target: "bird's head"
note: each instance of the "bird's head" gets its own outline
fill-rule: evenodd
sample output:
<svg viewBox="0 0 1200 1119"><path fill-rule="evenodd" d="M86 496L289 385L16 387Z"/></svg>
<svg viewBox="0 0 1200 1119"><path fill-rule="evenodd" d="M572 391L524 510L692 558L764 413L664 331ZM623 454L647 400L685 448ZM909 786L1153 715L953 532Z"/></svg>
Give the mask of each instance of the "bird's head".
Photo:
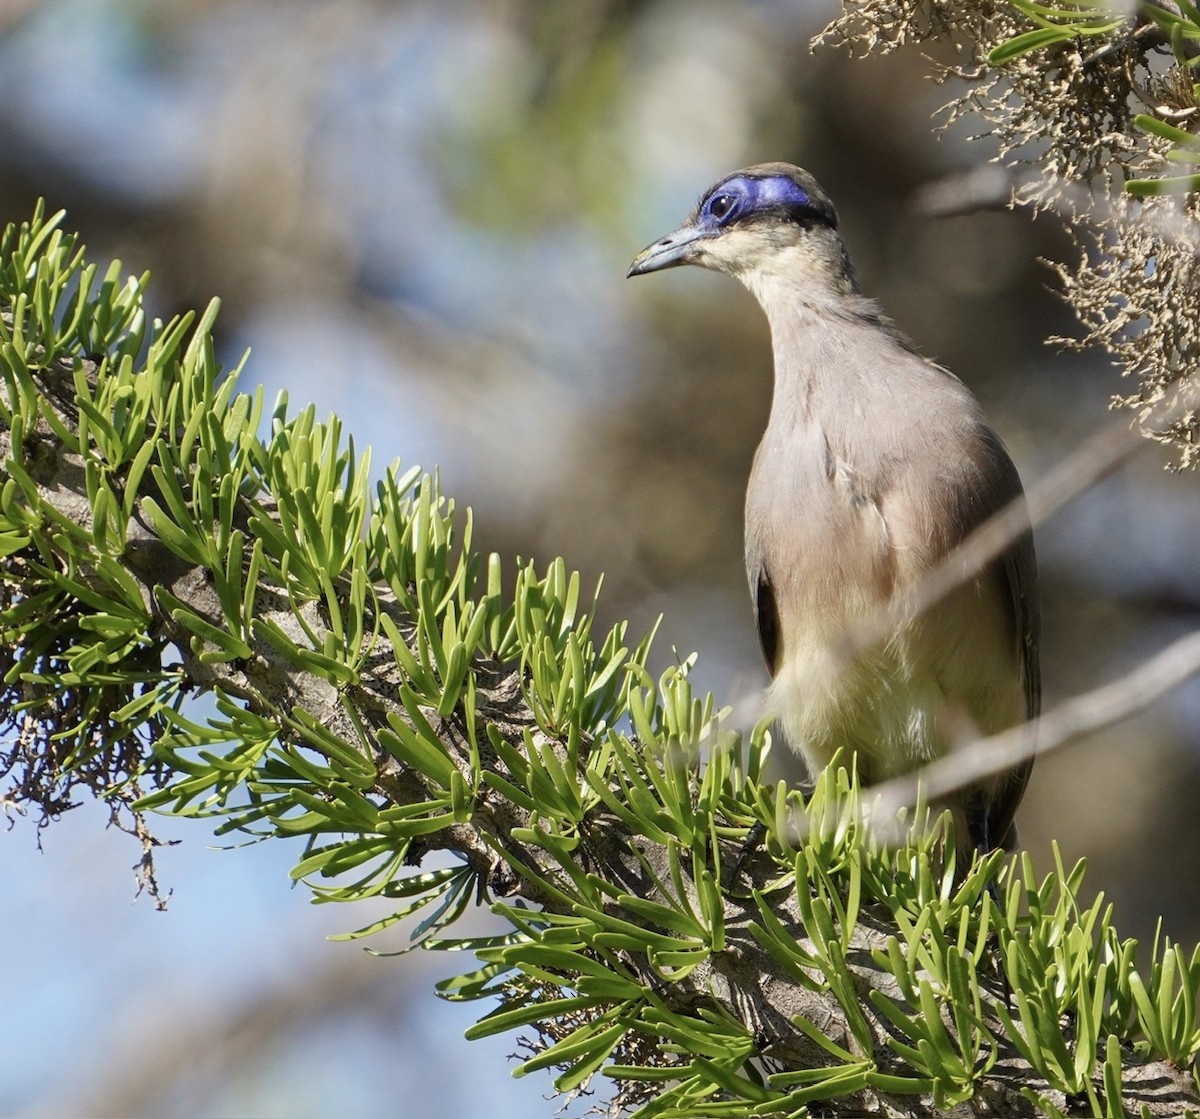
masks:
<svg viewBox="0 0 1200 1119"><path fill-rule="evenodd" d="M837 215L830 200L811 175L799 167L784 163L765 163L734 172L710 188L680 228L648 246L634 260L627 275L633 276L690 263L737 277L762 299L765 288L778 284L834 293L857 292L854 272L837 229Z"/></svg>

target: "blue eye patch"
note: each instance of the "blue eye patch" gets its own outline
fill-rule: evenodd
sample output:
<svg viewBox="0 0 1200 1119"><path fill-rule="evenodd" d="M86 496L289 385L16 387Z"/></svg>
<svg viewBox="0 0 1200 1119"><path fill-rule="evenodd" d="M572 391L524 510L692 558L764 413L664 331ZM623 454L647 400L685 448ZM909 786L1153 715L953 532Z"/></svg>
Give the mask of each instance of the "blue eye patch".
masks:
<svg viewBox="0 0 1200 1119"><path fill-rule="evenodd" d="M812 215L814 209L809 194L788 176L753 177L740 175L726 180L715 187L702 199L697 211L697 224L703 228L716 230L752 214L776 211L782 215L793 216L800 210Z"/></svg>

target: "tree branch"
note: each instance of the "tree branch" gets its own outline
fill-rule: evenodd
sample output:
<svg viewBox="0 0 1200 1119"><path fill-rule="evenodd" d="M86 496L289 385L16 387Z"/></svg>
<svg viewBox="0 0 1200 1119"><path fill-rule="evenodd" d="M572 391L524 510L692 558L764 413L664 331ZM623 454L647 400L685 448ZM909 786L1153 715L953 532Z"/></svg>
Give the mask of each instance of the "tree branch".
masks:
<svg viewBox="0 0 1200 1119"><path fill-rule="evenodd" d="M1149 708L1165 694L1200 671L1200 632L1188 633L1117 680L1064 702L1037 720L1018 725L1002 733L966 745L915 772L873 787L874 807L880 821L891 820L903 807L915 804L921 796L936 801L949 794L1119 722Z"/></svg>
<svg viewBox="0 0 1200 1119"><path fill-rule="evenodd" d="M692 967L674 967L630 947L605 950L604 943L623 944L644 928L648 946L664 935L627 898L706 913L703 863L681 873L680 848L664 836L662 818L642 835L616 809L631 790L615 786L586 812L574 858L564 861L546 841L553 815L499 794L496 789L524 783L498 748L517 749L561 766L606 744L550 733L530 703L529 668L476 656L471 667L471 715L459 704L446 717L423 705L419 714L437 734L438 745L464 781L478 764L486 776L469 810L401 848L411 863L435 845L457 852L475 872L480 889L500 899L521 898L538 907L539 921L579 919L578 872L606 884L600 916L630 930L583 953L633 979L662 1012L687 1020L713 1006L751 1047L729 1069L734 1072L755 1051L766 1071L817 1069L832 1065L831 1044L902 1077L904 1064L889 1053L896 1026L865 994L876 989L901 1008L909 1003L894 974L878 964L898 930L888 904L866 899L838 932L815 934L812 900L827 897L811 855L773 846L745 860L745 878L721 894L710 927L721 929L719 950L703 950ZM144 636L154 650L176 649L181 661L170 669L190 685L238 699L249 713L278 726L279 742L294 749L312 749L322 733L366 751L374 771L366 786L385 804L404 811L433 797L429 779L382 744L400 721L416 731L419 721L405 698L404 658L378 623L384 614L407 643L407 658L421 660L421 620L404 609L395 593L377 586L372 599L374 637L354 683L339 683L281 651L278 632L300 648L329 649L338 642L329 599L299 602L289 588L262 582L256 592L250 656L216 657L211 643L197 640L196 617L219 631L229 616L213 571L182 557L153 526L145 501L153 495L165 503L164 479L147 472L121 554L150 620ZM18 445L11 425L0 431L0 458L8 478L19 478L36 459L38 515L62 535L67 521L94 535L97 515L89 488L89 456L72 452L63 437L79 433L75 362L59 360L37 373L39 419L25 425ZM977 1079L969 1113L1035 1114L1021 1087L1055 1095L1009 1042L1002 1042L993 1068ZM1189 1079L1161 1062L1126 1069L1124 1103L1166 1116L1197 1100ZM927 1115L937 1110L925 1093L906 1094L877 1079L825 1104L830 1115L882 1108L892 1115ZM715 817L707 856L714 868L733 863L746 824L735 814ZM634 1030L623 1043L626 1064L680 1064L680 1077L691 1066L661 1049L661 1038ZM78 579L102 586L98 571L84 572L50 536L30 528L35 548L48 549ZM279 512L262 495L241 501L236 521L250 528ZM542 1022L543 1045L571 1035L579 1023ZM12 382L0 393L5 408L20 415L22 397ZM665 741L644 757L650 765L662 749L663 780L669 780L671 748ZM89 363L78 365L93 392L105 374ZM19 550L8 557L8 579L21 581L23 560ZM779 888L804 865L807 869L795 888ZM282 835L294 818L281 814L274 823ZM1000 999L999 978L992 977L990 998ZM979 898L983 879L980 872L969 887ZM693 761L679 773L697 781ZM581 982L564 973L560 981L569 988ZM997 1037L1004 1032L988 1011ZM800 1030L797 1018L818 1027Z"/></svg>

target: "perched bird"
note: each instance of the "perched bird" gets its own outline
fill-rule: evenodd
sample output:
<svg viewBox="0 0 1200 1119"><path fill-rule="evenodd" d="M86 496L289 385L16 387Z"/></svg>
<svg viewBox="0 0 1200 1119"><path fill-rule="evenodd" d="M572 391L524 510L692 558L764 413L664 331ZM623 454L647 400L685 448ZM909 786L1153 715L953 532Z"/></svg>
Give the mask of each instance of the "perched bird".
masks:
<svg viewBox="0 0 1200 1119"><path fill-rule="evenodd" d="M1039 713L1039 594L1032 536L1026 532L996 561L919 617L898 625L885 639L846 658L842 653L848 635L887 608L893 596L913 587L978 525L1024 493L1015 467L972 393L952 374L922 357L861 291L830 200L808 172L787 163L766 163L735 172L714 185L679 229L644 249L629 268L630 277L688 263L735 276L752 292L766 313L772 336L775 382L769 421L752 466L745 506L745 558L761 645L773 679L766 700L789 744L816 774L840 747L854 752L861 779L868 784L906 773L978 736L996 733ZM983 782L952 798L959 847L967 851L1016 846L1014 815L1026 785L1031 762Z"/></svg>

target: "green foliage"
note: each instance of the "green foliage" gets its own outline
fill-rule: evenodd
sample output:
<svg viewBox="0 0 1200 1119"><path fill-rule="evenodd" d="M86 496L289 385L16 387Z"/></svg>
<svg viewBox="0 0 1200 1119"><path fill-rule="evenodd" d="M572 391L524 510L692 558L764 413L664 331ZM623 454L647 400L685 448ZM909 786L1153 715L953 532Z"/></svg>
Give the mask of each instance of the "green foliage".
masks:
<svg viewBox="0 0 1200 1119"><path fill-rule="evenodd" d="M1035 25L1034 29L1019 34L996 47L988 54L988 61L997 67L1023 55L1077 39L1106 36L1122 27L1126 21L1124 15L1102 0L1065 0L1054 6L1037 3L1032 0L1011 0L1012 5Z"/></svg>
<svg viewBox="0 0 1200 1119"><path fill-rule="evenodd" d="M387 899L391 911L343 938L361 940L408 921L410 946L472 952L479 965L438 987L447 1000L498 1000L468 1036L531 1028L538 1035L517 1075L553 1067L560 1092L577 1091L602 1074L643 1118L800 1115L817 1103L868 1094L929 1097L939 1109L971 1099L1004 1053L1017 1052L1039 1077L1028 1098L1049 1115L1065 1095L1099 1115L1121 1113L1123 1073L1134 1058L1189 1063L1200 1049L1196 1010L1200 957L1157 938L1143 973L1101 899L1081 901L1083 864L1036 879L1029 859L1002 866L999 854L957 869L945 822L916 812L901 842L882 843L853 774L827 769L810 796L762 780L768 737L760 727L745 742L689 681L690 659L653 678L646 669L649 639L628 643L623 625L598 638L577 577L558 559L543 571L521 564L506 594L500 558L471 552L471 527L428 475L391 467L369 496L368 460L309 408L289 419L285 399L269 415L214 358L214 303L200 320L144 321L141 280L122 284L115 265L100 285L75 243L41 213L0 237L0 420L12 439L0 482L0 602L6 713L20 733L4 760L22 798L61 812L78 783L122 805L214 821L218 832L303 840L294 873L321 903ZM794 1017L795 1039L812 1059L781 1067L724 990L747 959L813 999L822 1012ZM504 895L489 899L502 933L455 939L455 921L504 879ZM768 835L746 879L738 852L755 824ZM449 866L418 865L434 846L455 853ZM77 507L56 500L75 480Z"/></svg>
<svg viewBox="0 0 1200 1119"><path fill-rule="evenodd" d="M1144 131L1167 141L1174 146L1167 150L1165 158L1172 162L1187 164L1200 164L1200 137L1179 128L1148 114L1138 114L1134 119L1135 124ZM1138 197L1143 197L1176 192L1194 191L1200 188L1200 173L1190 173L1185 175L1148 179L1135 179L1126 184L1126 191ZM1194 87L1193 96L1200 98L1200 85Z"/></svg>

